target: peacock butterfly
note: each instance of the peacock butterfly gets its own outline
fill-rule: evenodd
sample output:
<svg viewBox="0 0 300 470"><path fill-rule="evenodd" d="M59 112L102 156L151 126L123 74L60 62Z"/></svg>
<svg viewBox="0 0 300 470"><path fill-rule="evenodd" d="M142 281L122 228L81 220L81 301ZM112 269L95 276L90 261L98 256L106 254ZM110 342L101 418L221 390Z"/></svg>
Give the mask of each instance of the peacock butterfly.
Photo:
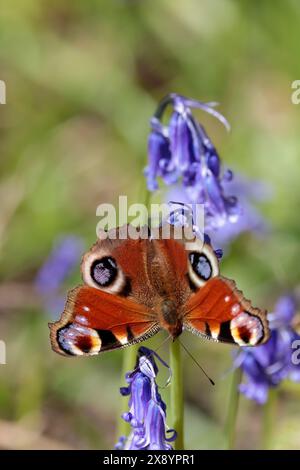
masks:
<svg viewBox="0 0 300 470"><path fill-rule="evenodd" d="M157 228L156 236L144 236L148 231L147 227L141 228L140 236L133 239L119 236L126 225L114 230L114 239L110 239L109 232L99 239L83 257L81 267L84 284L77 287L69 292L64 311L59 321L50 324L50 335L52 347L58 353L70 356L94 355L101 352L126 347L145 340L164 328L175 340L184 329L205 338L243 346L253 346L264 343L269 338L269 329L265 311L252 307L251 302L245 299L242 292L237 289L235 282L220 275L218 258L210 245L197 238L193 232L189 234L188 240L176 238L176 229L173 225L168 239L162 237L162 227Z"/></svg>

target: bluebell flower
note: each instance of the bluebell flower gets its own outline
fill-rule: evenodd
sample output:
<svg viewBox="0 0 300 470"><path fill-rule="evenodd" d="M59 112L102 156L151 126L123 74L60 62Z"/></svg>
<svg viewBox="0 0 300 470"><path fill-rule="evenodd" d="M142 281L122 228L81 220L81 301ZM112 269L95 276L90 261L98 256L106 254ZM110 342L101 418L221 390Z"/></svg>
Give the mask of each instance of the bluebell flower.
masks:
<svg viewBox="0 0 300 470"><path fill-rule="evenodd" d="M271 331L271 336L268 342L260 346L253 348L245 348L238 355L235 361L236 366L241 367L247 380L239 386L240 391L249 399L255 400L258 404L264 404L268 398L269 389L276 387L286 378L295 382L300 382L300 364L293 363L293 341L300 340L300 336L294 328L294 323L297 311L297 306L295 300L292 296L284 296L279 299L272 314L271 312L268 317Z"/></svg>
<svg viewBox="0 0 300 470"><path fill-rule="evenodd" d="M263 237L267 235L269 231L269 226L263 217L255 207L255 203L268 200L271 196L271 190L265 183L258 181L249 179L241 175L237 175L229 181L224 181L224 187L227 192L233 193L239 202L240 211L238 217L234 223L228 219L221 228L211 224L209 219L205 218L203 230L212 240L214 245L226 251L233 240L243 233L251 232L258 237ZM181 186L177 185L172 187L167 191L165 201L174 201L189 204L190 200L186 190Z"/></svg>
<svg viewBox="0 0 300 470"><path fill-rule="evenodd" d="M137 450L171 450L172 447L170 443L176 439L176 432L167 428L166 423L166 406L159 393L156 382L156 378L158 371L157 365L154 359L154 355L165 365L166 365L157 354L145 347L140 347L138 353L138 358L136 368L131 372L126 374L126 381L128 385L120 389L122 396L129 396L129 411L123 414L122 418L131 425L131 432L128 438L122 435L115 447L116 449Z"/></svg>
<svg viewBox="0 0 300 470"><path fill-rule="evenodd" d="M199 108L213 115L229 128L228 123L224 117L214 109L215 103L203 103L175 94L171 94L162 100L154 116L151 120L151 131L148 142L148 165L145 171L148 189L152 192L158 188L157 178L159 177L168 185L176 183L180 183L187 195L189 202L204 204L207 224L212 227L222 227L227 220L233 222L237 220L240 210L237 199L225 193L224 184L226 180L232 179L233 173L229 170L222 172L220 159L216 149L204 129L192 114L191 108ZM168 123L164 125L162 121L165 110L170 105L173 111Z"/></svg>
<svg viewBox="0 0 300 470"><path fill-rule="evenodd" d="M60 290L63 283L72 272L79 261L83 251L83 242L79 237L72 235L60 237L56 242L51 252L41 267L36 276L35 285L37 292L39 293L43 300L46 310L55 315L59 313L63 310L65 299Z"/></svg>
<svg viewBox="0 0 300 470"><path fill-rule="evenodd" d="M235 195L239 203L240 211L236 221L232 224L228 219L220 230L215 230L211 227L206 227L206 232L210 235L213 240L215 245L220 247L226 250L232 241L243 233L252 233L257 237L264 238L270 231L270 227L266 220L256 208L256 204L267 201L271 198L272 194L271 188L264 182L247 178L239 174L235 174L235 178L223 182L225 191Z"/></svg>
<svg viewBox="0 0 300 470"><path fill-rule="evenodd" d="M169 209L169 213L166 222L172 225L182 227L191 227L194 235L213 248L216 255L218 259L221 259L223 255L223 249L219 248L214 249L211 238L208 233L207 233L197 225L196 220L195 213L196 211L195 204L190 204L185 202L181 202L177 201L168 201Z"/></svg>

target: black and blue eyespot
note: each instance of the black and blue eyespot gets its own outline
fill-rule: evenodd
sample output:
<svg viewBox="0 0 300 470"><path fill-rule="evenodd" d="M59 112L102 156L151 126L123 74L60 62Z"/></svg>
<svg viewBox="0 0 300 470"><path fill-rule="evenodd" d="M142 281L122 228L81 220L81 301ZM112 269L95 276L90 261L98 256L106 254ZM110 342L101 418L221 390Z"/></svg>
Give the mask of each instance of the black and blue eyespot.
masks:
<svg viewBox="0 0 300 470"><path fill-rule="evenodd" d="M193 271L196 275L199 278L203 281L207 281L211 278L213 273L213 269L210 261L208 257L203 253L195 252L190 252L189 257L190 263Z"/></svg>
<svg viewBox="0 0 300 470"><path fill-rule="evenodd" d="M91 266L91 276L94 282L101 287L108 287L112 285L116 279L118 274L118 268L115 260L112 257L106 256L102 258L94 261Z"/></svg>

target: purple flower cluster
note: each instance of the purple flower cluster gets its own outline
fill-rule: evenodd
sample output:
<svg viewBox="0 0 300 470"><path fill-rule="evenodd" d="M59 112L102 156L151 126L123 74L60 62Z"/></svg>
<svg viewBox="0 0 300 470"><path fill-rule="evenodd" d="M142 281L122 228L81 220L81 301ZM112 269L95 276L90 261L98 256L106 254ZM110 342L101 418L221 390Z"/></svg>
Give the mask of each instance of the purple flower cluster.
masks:
<svg viewBox="0 0 300 470"><path fill-rule="evenodd" d="M249 399L255 400L258 404L263 404L267 401L269 388L277 387L284 379L289 379L295 382L300 382L300 361L296 360L294 347L297 339L299 349L300 345L300 336L293 326L297 309L296 300L291 296L285 296L280 298L275 307L274 312L269 314L268 318L270 323L271 332L271 336L268 342L260 346L253 348L245 348L238 355L235 361L236 366L241 367L246 377L246 382L239 386L241 392Z"/></svg>
<svg viewBox="0 0 300 470"><path fill-rule="evenodd" d="M260 213L258 212L253 203L267 200L270 196L270 191L267 185L258 181L252 180L236 175L232 181L224 183L225 189L235 195L239 203L241 209L237 219L234 223L228 220L217 230L215 225L210 223L212 221L205 219L205 232L213 241L214 245L224 250L226 250L232 241L238 237L242 233L250 232L260 237L265 236L269 230L269 226ZM184 189L177 185L168 191L166 197L166 202L171 201L180 201L182 204L191 205L189 198Z"/></svg>
<svg viewBox="0 0 300 470"><path fill-rule="evenodd" d="M62 311L65 300L64 296L60 292L60 288L65 279L70 275L77 264L83 251L83 242L79 237L72 235L59 238L56 242L54 247L38 272L35 282L36 289L43 299L45 307L52 315L56 315Z"/></svg>
<svg viewBox="0 0 300 470"><path fill-rule="evenodd" d="M215 230L211 227L206 227L206 231L213 239L215 245L224 249L224 250L230 245L231 241L237 238L240 234L250 232L258 237L263 237L267 235L270 229L269 225L256 208L255 203L268 200L271 196L271 191L267 184L260 181L249 179L237 173L232 181L224 182L224 187L225 191L235 195L238 201L241 209L238 217L235 223L228 221L224 224L221 230Z"/></svg>
<svg viewBox="0 0 300 470"><path fill-rule="evenodd" d="M148 142L148 150L149 162L145 172L148 188L151 192L158 188L157 178L160 177L168 185L180 182L187 195L188 202L195 202L204 205L207 226L214 228L222 227L228 220L235 223L241 210L235 197L226 195L224 189L224 182L231 180L233 176L232 171L228 170L222 173L220 159L216 149L203 128L193 115L190 108L199 108L211 114L217 118L228 128L229 126L225 118L214 109L215 103L203 103L175 94L171 94L162 100L154 116L151 120L151 131ZM168 105L172 105L173 111L167 126L162 123L163 115Z"/></svg>
<svg viewBox="0 0 300 470"><path fill-rule="evenodd" d="M158 372L158 369L154 359L154 354L165 365L166 365L157 354L145 347L139 348L137 365L134 371L126 374L127 387L123 387L119 390L123 396L129 396L129 411L123 414L122 418L131 425L131 432L128 438L122 436L116 446L116 449L137 450L172 450L170 443L176 439L176 432L166 428L166 406L161 397L155 380ZM165 434L170 434L169 438Z"/></svg>

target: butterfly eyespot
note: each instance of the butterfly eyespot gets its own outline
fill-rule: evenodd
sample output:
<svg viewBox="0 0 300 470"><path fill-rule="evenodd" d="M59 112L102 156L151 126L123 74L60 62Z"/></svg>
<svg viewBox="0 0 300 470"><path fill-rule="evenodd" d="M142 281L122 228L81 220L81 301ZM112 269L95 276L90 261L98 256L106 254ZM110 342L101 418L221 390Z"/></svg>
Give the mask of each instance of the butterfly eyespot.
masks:
<svg viewBox="0 0 300 470"><path fill-rule="evenodd" d="M121 268L114 258L108 253L103 253L102 256L97 253L89 253L84 256L82 264L82 269L83 279L86 284L90 286L104 291L110 293L120 295L127 295L127 292L130 292L130 283L124 274Z"/></svg>
<svg viewBox="0 0 300 470"><path fill-rule="evenodd" d="M206 255L202 253L192 252L189 256L190 261L192 268L197 275L206 282L212 275L212 267L210 261Z"/></svg>
<svg viewBox="0 0 300 470"><path fill-rule="evenodd" d="M191 251L188 256L189 260L189 278L192 284L196 287L200 287L204 285L207 281L213 277L217 276L219 273L219 267L217 258L214 253L212 249L209 245L205 244L200 251Z"/></svg>
<svg viewBox="0 0 300 470"><path fill-rule="evenodd" d="M115 260L111 257L108 256L94 261L91 266L91 276L95 283L101 287L108 287L116 280L118 273L118 269Z"/></svg>
<svg viewBox="0 0 300 470"><path fill-rule="evenodd" d="M102 342L96 329L83 326L79 324L70 322L63 327L57 330L56 337L57 343L59 347L62 352L68 355L80 356L85 355L94 355L99 353L101 349Z"/></svg>

